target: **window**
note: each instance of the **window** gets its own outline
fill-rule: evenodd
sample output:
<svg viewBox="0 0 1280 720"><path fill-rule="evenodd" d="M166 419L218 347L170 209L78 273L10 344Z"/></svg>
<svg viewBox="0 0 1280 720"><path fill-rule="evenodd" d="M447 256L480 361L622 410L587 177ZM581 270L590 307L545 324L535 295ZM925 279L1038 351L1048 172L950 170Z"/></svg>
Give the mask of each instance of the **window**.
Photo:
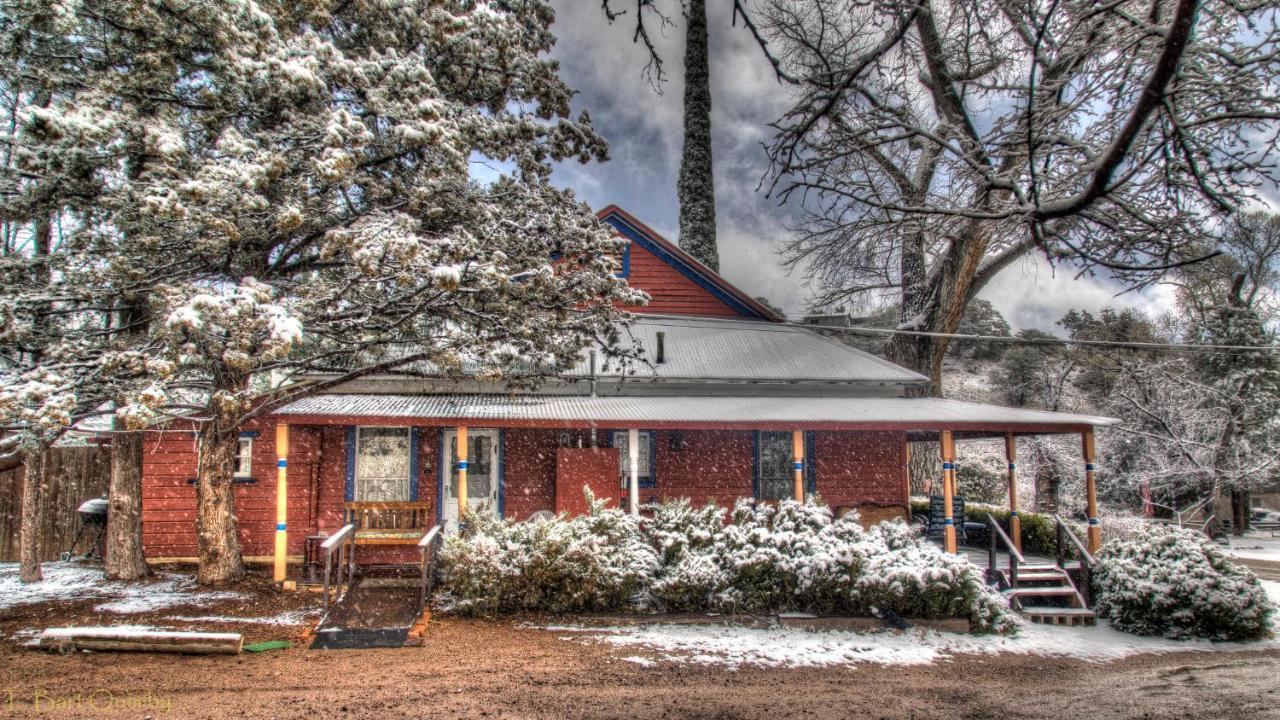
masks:
<svg viewBox="0 0 1280 720"><path fill-rule="evenodd" d="M411 466L410 453L411 441L409 428L363 428L357 428L354 476L354 501L389 502L407 501L411 499L410 482Z"/></svg>
<svg viewBox="0 0 1280 720"><path fill-rule="evenodd" d="M253 437L239 437L237 451L233 463L233 476L239 478L246 478L250 476L251 472L251 462L253 441Z"/></svg>
<svg viewBox="0 0 1280 720"><path fill-rule="evenodd" d="M638 477L638 486L642 488L652 488L656 486L656 479L654 471L656 441L654 431L639 431L638 436L639 440L638 463L637 473ZM628 488L630 481L630 456L628 444L629 431L618 431L613 433L611 438L612 446L619 450L619 474L622 488Z"/></svg>
<svg viewBox="0 0 1280 720"><path fill-rule="evenodd" d="M792 498L794 494L794 469L792 453L792 436L790 432L759 432L757 436L757 455L756 459L757 479L757 498L771 500Z"/></svg>

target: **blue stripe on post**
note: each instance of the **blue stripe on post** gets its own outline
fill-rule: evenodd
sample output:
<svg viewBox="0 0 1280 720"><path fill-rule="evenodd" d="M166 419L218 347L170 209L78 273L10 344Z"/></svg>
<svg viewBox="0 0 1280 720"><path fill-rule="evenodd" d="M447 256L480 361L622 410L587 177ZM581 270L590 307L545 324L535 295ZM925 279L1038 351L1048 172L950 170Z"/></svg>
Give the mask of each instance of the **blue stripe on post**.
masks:
<svg viewBox="0 0 1280 720"><path fill-rule="evenodd" d="M954 525L954 522L952 518L945 518L944 521L944 525Z"/></svg>
<svg viewBox="0 0 1280 720"><path fill-rule="evenodd" d="M457 468L460 470L467 470L468 466L468 461L460 459L457 463Z"/></svg>
<svg viewBox="0 0 1280 720"><path fill-rule="evenodd" d="M277 464L279 469L280 468L287 468L287 459L283 458L279 459Z"/></svg>
<svg viewBox="0 0 1280 720"><path fill-rule="evenodd" d="M1009 517L1017 517L1019 512L1015 510L1011 510L1009 513Z"/></svg>
<svg viewBox="0 0 1280 720"><path fill-rule="evenodd" d="M799 460L794 462L794 470L803 470L804 466L804 462Z"/></svg>
<svg viewBox="0 0 1280 720"><path fill-rule="evenodd" d="M1099 518L1095 517L1088 518L1088 524L1091 526L1099 526L1100 524Z"/></svg>
<svg viewBox="0 0 1280 720"><path fill-rule="evenodd" d="M949 462L943 462L942 467L944 471L950 470L954 469L954 465Z"/></svg>
<svg viewBox="0 0 1280 720"><path fill-rule="evenodd" d="M277 531L286 531L287 527L287 523L281 522L282 523L277 523L276 528Z"/></svg>
<svg viewBox="0 0 1280 720"><path fill-rule="evenodd" d="M1086 466L1086 471L1094 471L1095 467L1093 463L1087 463Z"/></svg>
<svg viewBox="0 0 1280 720"><path fill-rule="evenodd" d="M1014 463L1009 463L1008 465L1008 469L1012 471L1016 469L1016 464Z"/></svg>

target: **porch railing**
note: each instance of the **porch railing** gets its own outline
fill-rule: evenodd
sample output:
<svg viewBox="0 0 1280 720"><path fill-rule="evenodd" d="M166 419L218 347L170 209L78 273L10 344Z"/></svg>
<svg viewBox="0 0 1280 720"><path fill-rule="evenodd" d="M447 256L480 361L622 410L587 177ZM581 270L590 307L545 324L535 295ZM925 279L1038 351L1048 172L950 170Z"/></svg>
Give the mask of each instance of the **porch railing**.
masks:
<svg viewBox="0 0 1280 720"><path fill-rule="evenodd" d="M323 595L326 608L338 598L331 598L330 591L331 576L335 568L335 556L337 561L336 565L338 588L343 588L342 576L345 569L347 576L345 588L349 589L353 580L354 572L354 547L353 543L355 527L353 524L347 524L325 540L321 545L324 565Z"/></svg>
<svg viewBox="0 0 1280 720"><path fill-rule="evenodd" d="M427 606L434 584L438 555L438 549L442 538L440 525L435 525L423 536L417 545L421 555L421 580L418 613L420 617Z"/></svg>
<svg viewBox="0 0 1280 720"><path fill-rule="evenodd" d="M1095 560L1085 545L1061 517L1055 514L1053 517L1056 524L1057 566L1070 576L1067 566L1067 543L1073 546L1079 558L1079 583L1074 583L1085 607L1091 607L1090 592L1091 575Z"/></svg>
<svg viewBox="0 0 1280 720"><path fill-rule="evenodd" d="M999 581L998 556L998 544L1003 544L1009 558L1007 582L1009 588L1014 589L1018 588L1018 568L1020 564L1027 564L1025 559L1004 530L992 515L988 513L987 518L989 529L989 560L988 565L989 581Z"/></svg>

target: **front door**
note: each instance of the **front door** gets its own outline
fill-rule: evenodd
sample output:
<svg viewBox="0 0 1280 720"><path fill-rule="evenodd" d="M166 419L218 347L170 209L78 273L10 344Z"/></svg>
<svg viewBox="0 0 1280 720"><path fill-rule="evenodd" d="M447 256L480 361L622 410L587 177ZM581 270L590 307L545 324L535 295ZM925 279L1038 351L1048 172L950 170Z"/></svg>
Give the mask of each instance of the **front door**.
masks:
<svg viewBox="0 0 1280 720"><path fill-rule="evenodd" d="M468 469L467 478L468 512L486 507L496 511L498 507L499 481L499 457L498 453L499 433L496 429L468 429ZM445 430L445 445L449 460L449 473L446 480L445 497L443 517L447 526L455 525L458 520L458 462L456 430Z"/></svg>

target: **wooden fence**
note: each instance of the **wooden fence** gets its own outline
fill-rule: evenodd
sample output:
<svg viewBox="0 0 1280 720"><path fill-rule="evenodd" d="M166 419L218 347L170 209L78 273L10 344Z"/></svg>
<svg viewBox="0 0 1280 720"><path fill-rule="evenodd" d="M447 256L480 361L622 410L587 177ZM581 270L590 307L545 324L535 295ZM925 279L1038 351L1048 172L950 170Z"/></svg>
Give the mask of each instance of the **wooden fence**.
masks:
<svg viewBox="0 0 1280 720"><path fill-rule="evenodd" d="M48 510L41 532L41 551L43 560L56 560L72 541L79 527L78 506L86 500L107 495L110 475L110 449L104 446L60 447L51 451L48 465L50 474L47 489ZM22 499L23 471L19 469L0 473L0 561L16 561L18 557ZM80 548L87 549L83 539Z"/></svg>

